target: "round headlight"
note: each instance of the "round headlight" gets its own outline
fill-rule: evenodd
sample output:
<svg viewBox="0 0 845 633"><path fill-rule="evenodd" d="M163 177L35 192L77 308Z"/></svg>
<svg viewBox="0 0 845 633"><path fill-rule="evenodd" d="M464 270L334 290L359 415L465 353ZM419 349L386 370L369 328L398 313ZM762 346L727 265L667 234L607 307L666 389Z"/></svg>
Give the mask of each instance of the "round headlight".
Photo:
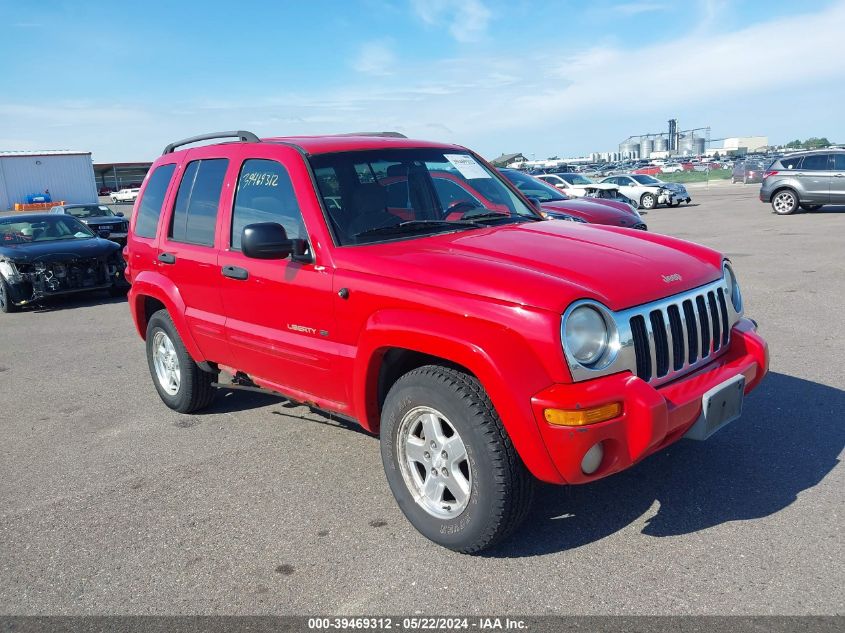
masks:
<svg viewBox="0 0 845 633"><path fill-rule="evenodd" d="M730 265L725 263L725 278L729 295L734 309L737 313L741 313L742 309L742 298L740 289L734 273Z"/></svg>
<svg viewBox="0 0 845 633"><path fill-rule="evenodd" d="M598 362L606 352L609 338L607 325L601 313L589 306L580 306L571 312L566 321L564 331L566 346L570 354L582 365L589 366Z"/></svg>

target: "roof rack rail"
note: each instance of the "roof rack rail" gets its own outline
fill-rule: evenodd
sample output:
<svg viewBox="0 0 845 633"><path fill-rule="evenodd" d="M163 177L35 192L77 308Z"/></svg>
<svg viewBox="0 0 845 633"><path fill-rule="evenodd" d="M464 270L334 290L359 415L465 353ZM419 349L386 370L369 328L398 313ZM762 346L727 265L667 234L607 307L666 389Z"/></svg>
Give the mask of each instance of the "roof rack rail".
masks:
<svg viewBox="0 0 845 633"><path fill-rule="evenodd" d="M407 138L407 136L399 132L391 131L384 131L380 132L358 132L335 134L329 136L342 137L360 136L377 137Z"/></svg>
<svg viewBox="0 0 845 633"><path fill-rule="evenodd" d="M163 155L171 153L178 147L201 141L224 138L233 138L237 137L240 141L250 143L259 143L260 139L254 133L246 131L240 130L205 134L186 138L169 144L164 148Z"/></svg>

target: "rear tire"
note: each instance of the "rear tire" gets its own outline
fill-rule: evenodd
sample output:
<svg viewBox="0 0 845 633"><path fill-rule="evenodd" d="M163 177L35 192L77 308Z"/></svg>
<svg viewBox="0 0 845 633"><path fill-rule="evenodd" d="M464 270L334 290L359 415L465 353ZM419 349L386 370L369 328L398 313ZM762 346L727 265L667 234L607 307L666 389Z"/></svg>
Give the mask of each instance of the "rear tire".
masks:
<svg viewBox="0 0 845 633"><path fill-rule="evenodd" d="M181 413L189 413L205 408L213 401L216 391L212 384L217 378L217 373L203 370L191 357L185 347L167 311L163 309L153 314L148 323L146 335L146 347L148 363L153 382L163 402L170 408Z"/></svg>
<svg viewBox="0 0 845 633"><path fill-rule="evenodd" d="M4 277L0 274L0 312L5 313L14 313L19 311L19 306L13 303L11 296L11 290L7 282Z"/></svg>
<svg viewBox="0 0 845 633"><path fill-rule="evenodd" d="M782 215L788 215L794 213L799 206L799 202L797 194L791 190L787 189L783 189L775 193L772 199L772 207L775 214Z"/></svg>
<svg viewBox="0 0 845 633"><path fill-rule="evenodd" d="M411 371L397 380L388 393L381 416L381 453L387 480L400 508L412 525L423 535L437 544L461 553L477 553L504 540L520 525L530 508L535 483L513 446L494 407L477 379L459 371L441 366L427 365Z"/></svg>

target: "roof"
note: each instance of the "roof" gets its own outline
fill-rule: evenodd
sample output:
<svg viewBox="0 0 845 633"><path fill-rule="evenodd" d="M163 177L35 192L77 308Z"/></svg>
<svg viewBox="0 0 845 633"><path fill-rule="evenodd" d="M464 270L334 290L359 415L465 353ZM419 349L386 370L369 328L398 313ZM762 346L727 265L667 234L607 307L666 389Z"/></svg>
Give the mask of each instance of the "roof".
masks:
<svg viewBox="0 0 845 633"><path fill-rule="evenodd" d="M511 154L503 154L496 158L489 161L494 164L506 164L511 162L519 158L525 158L522 153L515 153Z"/></svg>
<svg viewBox="0 0 845 633"><path fill-rule="evenodd" d="M363 150L386 149L425 148L435 148L461 150L465 148L455 145L420 140L383 136L327 136L302 136L274 137L262 139L262 142L290 143L300 148L308 154L317 154Z"/></svg>
<svg viewBox="0 0 845 633"><path fill-rule="evenodd" d="M26 157L49 156L74 155L91 155L91 151L63 150L0 150L0 157Z"/></svg>

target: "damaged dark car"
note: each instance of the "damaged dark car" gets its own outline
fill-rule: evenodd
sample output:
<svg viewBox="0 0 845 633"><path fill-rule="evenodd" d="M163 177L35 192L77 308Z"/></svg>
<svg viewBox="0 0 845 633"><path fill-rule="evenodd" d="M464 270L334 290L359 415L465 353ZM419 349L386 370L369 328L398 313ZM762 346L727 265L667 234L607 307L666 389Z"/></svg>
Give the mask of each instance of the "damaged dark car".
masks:
<svg viewBox="0 0 845 633"><path fill-rule="evenodd" d="M21 307L40 302L47 298L81 292L103 290L114 296L124 295L130 286L123 275L125 267L120 245L107 239L108 232L96 234L80 221L70 215L23 214L0 217L0 312L15 312Z"/></svg>

